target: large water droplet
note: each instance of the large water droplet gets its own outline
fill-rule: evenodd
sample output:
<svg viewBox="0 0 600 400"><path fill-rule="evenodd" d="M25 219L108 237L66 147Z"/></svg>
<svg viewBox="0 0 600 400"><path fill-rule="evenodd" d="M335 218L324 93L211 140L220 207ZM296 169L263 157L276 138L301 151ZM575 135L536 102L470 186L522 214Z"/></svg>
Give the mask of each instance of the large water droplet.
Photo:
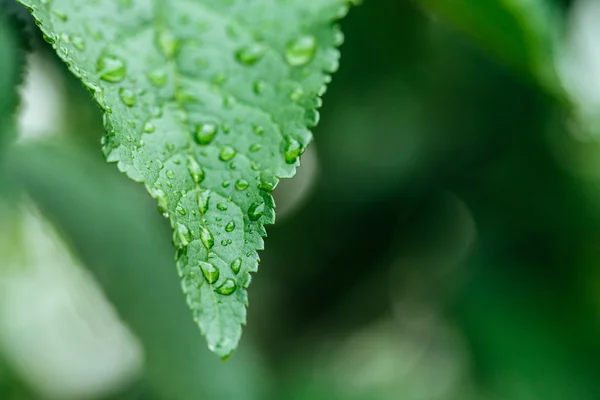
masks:
<svg viewBox="0 0 600 400"><path fill-rule="evenodd" d="M230 146L223 146L220 151L219 158L223 161L229 161L234 158L236 154L236 150Z"/></svg>
<svg viewBox="0 0 600 400"><path fill-rule="evenodd" d="M200 183L205 177L205 175L204 171L192 156L188 156L187 161L188 166L188 170L192 178L196 184Z"/></svg>
<svg viewBox="0 0 600 400"><path fill-rule="evenodd" d="M237 286L236 285L235 281L229 278L224 281L224 283L219 286L216 290L216 292L222 295L230 295L235 291Z"/></svg>
<svg viewBox="0 0 600 400"><path fill-rule="evenodd" d="M263 203L254 203L249 207L248 214L248 215L251 221L256 221L261 218L261 217L264 213L265 208L265 204Z"/></svg>
<svg viewBox="0 0 600 400"><path fill-rule="evenodd" d="M289 164L295 163L298 158L302 153L304 149L300 143L296 140L290 137L288 137L286 145L284 151L284 155L285 161Z"/></svg>
<svg viewBox="0 0 600 400"><path fill-rule="evenodd" d="M123 60L115 56L109 55L104 55L99 58L96 65L96 70L100 78L103 80L114 83L122 81L126 75L126 66Z"/></svg>
<svg viewBox="0 0 600 400"><path fill-rule="evenodd" d="M243 65L253 65L259 61L264 55L266 50L265 46L259 43L255 43L244 47L238 50L235 54L236 59Z"/></svg>
<svg viewBox="0 0 600 400"><path fill-rule="evenodd" d="M231 221L226 225L225 230L227 232L231 232L235 229L236 225L234 221Z"/></svg>
<svg viewBox="0 0 600 400"><path fill-rule="evenodd" d="M206 145L210 144L215 137L218 131L217 125L212 123L205 123L197 125L194 131L194 137L196 142L201 145Z"/></svg>
<svg viewBox="0 0 600 400"><path fill-rule="evenodd" d="M303 35L287 44L285 53L287 62L292 66L299 66L304 65L311 61L315 54L317 42L314 36L308 35Z"/></svg>
<svg viewBox="0 0 600 400"><path fill-rule="evenodd" d="M207 262L200 261L199 264L203 275L209 284L213 284L214 283L218 280L220 273L218 269L212 264Z"/></svg>
<svg viewBox="0 0 600 400"><path fill-rule="evenodd" d="M242 259L240 258L238 258L231 262L230 266L232 270L235 274L239 273L242 263Z"/></svg>
<svg viewBox="0 0 600 400"><path fill-rule="evenodd" d="M126 88L121 87L119 90L119 96L123 102L123 103L129 107L131 107L135 105L136 99L134 92Z"/></svg>
<svg viewBox="0 0 600 400"><path fill-rule="evenodd" d="M161 70L155 70L148 73L148 79L152 85L159 88L165 86L167 82L167 73Z"/></svg>
<svg viewBox="0 0 600 400"><path fill-rule="evenodd" d="M208 229L203 226L201 226L200 231L200 239L205 247L209 250L214 246L214 238L212 234Z"/></svg>

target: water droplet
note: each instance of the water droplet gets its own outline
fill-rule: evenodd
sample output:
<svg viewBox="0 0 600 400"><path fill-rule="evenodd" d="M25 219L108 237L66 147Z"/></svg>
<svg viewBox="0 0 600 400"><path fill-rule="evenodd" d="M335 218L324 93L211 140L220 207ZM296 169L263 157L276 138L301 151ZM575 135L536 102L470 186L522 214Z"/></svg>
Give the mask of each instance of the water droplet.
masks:
<svg viewBox="0 0 600 400"><path fill-rule="evenodd" d="M201 214L205 214L207 211L209 206L210 192L207 190L200 192L199 199L199 210Z"/></svg>
<svg viewBox="0 0 600 400"><path fill-rule="evenodd" d="M155 131L155 127L152 123L148 122L146 122L143 129L145 133L153 133Z"/></svg>
<svg viewBox="0 0 600 400"><path fill-rule="evenodd" d="M236 154L236 150L230 146L223 146L220 151L219 158L223 161L227 162L234 158Z"/></svg>
<svg viewBox="0 0 600 400"><path fill-rule="evenodd" d="M61 21L66 22L68 21L68 16L64 12L53 9L52 12L55 16L59 18Z"/></svg>
<svg viewBox="0 0 600 400"><path fill-rule="evenodd" d="M175 231L176 233L175 243L183 247L187 246L191 243L192 239L192 237L188 229L184 224L178 223Z"/></svg>
<svg viewBox="0 0 600 400"><path fill-rule="evenodd" d="M223 73L219 73L214 76L212 80L214 84L218 86L222 86L227 80L227 76Z"/></svg>
<svg viewBox="0 0 600 400"><path fill-rule="evenodd" d="M159 169L162 170L164 167L164 163L159 159L157 159L156 162Z"/></svg>
<svg viewBox="0 0 600 400"><path fill-rule="evenodd" d="M224 247L228 246L228 244L229 244L227 240L221 240L221 245Z"/></svg>
<svg viewBox="0 0 600 400"><path fill-rule="evenodd" d="M167 75L165 71L159 70L155 70L148 73L148 79L152 85L159 88L165 86L167 82Z"/></svg>
<svg viewBox="0 0 600 400"><path fill-rule="evenodd" d="M176 36L169 30L160 30L157 34L156 40L159 50L168 58L173 58L177 52L179 48L180 43Z"/></svg>
<svg viewBox="0 0 600 400"><path fill-rule="evenodd" d="M217 205L217 209L221 211L226 211L228 210L228 206L226 204L222 203L218 203Z"/></svg>
<svg viewBox="0 0 600 400"><path fill-rule="evenodd" d="M225 228L226 232L231 232L235 229L236 225L234 221L230 221L226 226Z"/></svg>
<svg viewBox="0 0 600 400"><path fill-rule="evenodd" d="M248 66L253 65L262 59L264 55L266 50L265 46L259 43L255 43L244 47L238 50L235 54L235 58L241 63Z"/></svg>
<svg viewBox="0 0 600 400"><path fill-rule="evenodd" d="M231 182L226 180L222 182L222 187L225 188L229 187L231 184Z"/></svg>
<svg viewBox="0 0 600 400"><path fill-rule="evenodd" d="M197 125L194 131L194 137L196 142L201 145L206 145L210 144L215 137L218 131L217 125L212 123L205 123Z"/></svg>
<svg viewBox="0 0 600 400"><path fill-rule="evenodd" d="M277 185L278 181L277 177L273 176L275 175L272 175L268 176L261 176L261 181L258 187L260 189L270 193L274 190Z"/></svg>
<svg viewBox="0 0 600 400"><path fill-rule="evenodd" d="M114 83L122 81L126 75L126 68L125 64L121 59L114 56L108 55L104 55L99 58L96 65L96 70L102 80Z"/></svg>
<svg viewBox="0 0 600 400"><path fill-rule="evenodd" d="M209 284L213 284L214 283L218 280L220 273L219 271L214 265L207 262L200 261L199 264L203 275Z"/></svg>
<svg viewBox="0 0 600 400"><path fill-rule="evenodd" d="M290 94L290 98L291 100L296 102L302 98L304 94L304 92L302 88L301 87L297 87L293 89Z"/></svg>
<svg viewBox="0 0 600 400"><path fill-rule="evenodd" d="M85 45L84 41L81 37L77 36L73 36L71 39L71 41L73 45L77 50L82 51L85 49Z"/></svg>
<svg viewBox="0 0 600 400"><path fill-rule="evenodd" d="M288 137L284 152L284 156L286 163L291 164L295 163L298 158L302 153L304 149L300 143L296 140L290 137Z"/></svg>
<svg viewBox="0 0 600 400"><path fill-rule="evenodd" d="M254 203L249 207L248 214L248 215L251 221L256 221L261 218L261 217L264 213L265 208L265 204L263 203Z"/></svg>
<svg viewBox="0 0 600 400"><path fill-rule="evenodd" d="M317 43L315 37L310 35L303 35L287 44L285 53L287 62L292 66L299 66L304 65L311 61L315 54Z"/></svg>
<svg viewBox="0 0 600 400"><path fill-rule="evenodd" d="M239 272L241 268L242 262L241 258L238 258L231 262L230 266L232 270L235 274L239 273Z"/></svg>
<svg viewBox="0 0 600 400"><path fill-rule="evenodd" d="M170 170L167 170L165 174L166 174L166 175L169 179L173 179L175 176L175 175L174 171Z"/></svg>
<svg viewBox="0 0 600 400"><path fill-rule="evenodd" d="M158 203L158 209L161 214L163 214L163 216L168 217L168 203L167 198L164 192L160 189L154 189L151 193L152 197L156 199Z"/></svg>
<svg viewBox="0 0 600 400"><path fill-rule="evenodd" d="M235 281L229 278L224 281L224 283L219 286L216 290L216 292L222 295L230 295L235 291L237 286L236 285Z"/></svg>
<svg viewBox="0 0 600 400"><path fill-rule="evenodd" d="M208 229L203 226L201 226L200 231L200 239L205 247L209 250L214 246L214 238L212 234Z"/></svg>
<svg viewBox="0 0 600 400"><path fill-rule="evenodd" d="M264 132L264 128L260 125L254 125L253 128L254 133L258 135L262 135Z"/></svg>
<svg viewBox="0 0 600 400"><path fill-rule="evenodd" d="M188 170L192 178L196 184L197 184L204 180L205 176L205 175L204 171L192 156L188 156L187 161L188 166Z"/></svg>
<svg viewBox="0 0 600 400"><path fill-rule="evenodd" d="M176 211L181 215L186 215L186 210L180 205L179 204L176 208Z"/></svg>
<svg viewBox="0 0 600 400"><path fill-rule="evenodd" d="M235 184L235 188L240 191L242 191L248 188L249 184L248 181L247 181L243 179L238 179Z"/></svg>
<svg viewBox="0 0 600 400"><path fill-rule="evenodd" d="M259 95L263 93L266 87L266 83L264 81L260 80L257 81L253 83L253 90L256 95Z"/></svg>
<svg viewBox="0 0 600 400"><path fill-rule="evenodd" d="M259 144L252 144L249 148L249 149L251 152L255 152L260 150L262 146Z"/></svg>
<svg viewBox="0 0 600 400"><path fill-rule="evenodd" d="M130 107L134 106L136 101L135 94L131 90L121 87L119 90L119 96L123 102L126 106Z"/></svg>

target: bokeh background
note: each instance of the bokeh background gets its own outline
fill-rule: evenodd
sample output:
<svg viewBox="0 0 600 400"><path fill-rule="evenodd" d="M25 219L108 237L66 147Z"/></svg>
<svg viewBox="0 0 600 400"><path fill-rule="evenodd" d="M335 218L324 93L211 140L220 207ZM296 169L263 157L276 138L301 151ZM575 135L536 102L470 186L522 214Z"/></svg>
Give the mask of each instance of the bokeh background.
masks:
<svg viewBox="0 0 600 400"><path fill-rule="evenodd" d="M282 182L276 191L278 224L270 226L260 269L251 286L248 322L239 350L225 363L209 352L181 295L168 226L143 188L103 161L100 150L101 117L89 94L54 55L22 7L12 1L1 0L0 9L0 400L158 399L279 400L600 400L600 44L600 3L596 0L368 0L353 9L341 25L346 34L341 67L325 97L321 123L295 180ZM19 90L20 106L13 114L13 84L26 64Z"/></svg>

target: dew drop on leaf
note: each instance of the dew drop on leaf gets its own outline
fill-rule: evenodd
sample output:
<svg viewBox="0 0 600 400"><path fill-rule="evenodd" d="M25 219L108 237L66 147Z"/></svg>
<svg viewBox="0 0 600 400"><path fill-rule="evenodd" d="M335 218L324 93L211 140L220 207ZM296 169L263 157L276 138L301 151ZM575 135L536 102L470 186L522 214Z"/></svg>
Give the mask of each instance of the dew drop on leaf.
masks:
<svg viewBox="0 0 600 400"><path fill-rule="evenodd" d="M204 171L192 156L188 156L187 160L188 170L194 182L197 184L201 182L204 179L205 175Z"/></svg>
<svg viewBox="0 0 600 400"><path fill-rule="evenodd" d="M223 146L220 151L220 152L219 156L220 160L227 162L234 158L236 154L236 150L230 146Z"/></svg>
<svg viewBox="0 0 600 400"><path fill-rule="evenodd" d="M236 289L236 284L234 280L229 278L224 281L224 283L219 286L216 290L216 292L222 295L231 295Z"/></svg>
<svg viewBox="0 0 600 400"><path fill-rule="evenodd" d="M108 82L116 83L121 81L125 78L126 74L126 66L122 59L109 55L104 55L99 58L96 65L96 70L100 78Z"/></svg>
<svg viewBox="0 0 600 400"><path fill-rule="evenodd" d="M211 143L215 137L218 131L217 125L212 123L203 123L205 124L200 124L195 127L194 134L194 138L197 143L201 145L207 145Z"/></svg>
<svg viewBox="0 0 600 400"><path fill-rule="evenodd" d="M201 226L200 231L200 239L204 246L209 250L214 246L214 238L212 234L208 229L203 226Z"/></svg>
<svg viewBox="0 0 600 400"><path fill-rule="evenodd" d="M226 204L222 203L218 203L217 205L217 209L221 211L226 211L228 210L228 206Z"/></svg>
<svg viewBox="0 0 600 400"><path fill-rule="evenodd" d="M256 221L261 218L261 217L264 213L265 208L265 204L263 203L253 203L249 208L248 213L249 219L252 221Z"/></svg>
<svg viewBox="0 0 600 400"><path fill-rule="evenodd" d="M220 273L219 271L213 264L206 262L201 261L199 262L202 273L208 283L211 284L215 283L218 280Z"/></svg>
<svg viewBox="0 0 600 400"><path fill-rule="evenodd" d="M199 200L199 210L201 214L205 214L207 212L209 205L210 196L210 192L207 190L203 191L199 194L198 202Z"/></svg>
<svg viewBox="0 0 600 400"><path fill-rule="evenodd" d="M173 58L178 50L180 45L179 41L175 35L169 30L163 30L158 31L156 39L157 46L162 53L168 58Z"/></svg>
<svg viewBox="0 0 600 400"><path fill-rule="evenodd" d="M235 53L235 57L237 61L244 65L250 66L256 64L264 55L266 50L265 46L259 43L255 43L244 47L240 49Z"/></svg>
<svg viewBox="0 0 600 400"><path fill-rule="evenodd" d="M284 157L287 164L293 164L303 152L303 149L300 143L296 140L290 137L288 137L284 152Z"/></svg>
<svg viewBox="0 0 600 400"><path fill-rule="evenodd" d="M155 130L155 126L150 122L146 122L144 125L143 129L145 133L153 133Z"/></svg>
<svg viewBox="0 0 600 400"><path fill-rule="evenodd" d="M227 232L231 232L235 229L236 225L234 221L230 221L225 227L225 231Z"/></svg>
<svg viewBox="0 0 600 400"><path fill-rule="evenodd" d="M238 179L235 184L235 188L240 191L242 191L248 188L249 184L248 181L247 181L243 179Z"/></svg>
<svg viewBox="0 0 600 400"><path fill-rule="evenodd" d="M260 150L262 146L260 144L256 143L257 144L252 144L249 148L249 149L251 152L255 152Z"/></svg>
<svg viewBox="0 0 600 400"><path fill-rule="evenodd" d="M158 88L163 87L166 85L167 81L167 73L161 70L155 70L148 73L148 79L152 85Z"/></svg>
<svg viewBox="0 0 600 400"><path fill-rule="evenodd" d="M306 64L311 61L315 54L317 42L314 36L308 35L303 35L298 38L288 43L285 52L287 62L292 66L301 66Z"/></svg>
<svg viewBox="0 0 600 400"><path fill-rule="evenodd" d="M169 179L173 179L175 176L175 175L174 171L170 170L167 170L165 174L166 174L166 175Z"/></svg>
<svg viewBox="0 0 600 400"><path fill-rule="evenodd" d="M122 101L126 106L130 107L134 106L136 101L135 94L130 90L123 87L119 89L119 96Z"/></svg>
<svg viewBox="0 0 600 400"><path fill-rule="evenodd" d="M188 229L184 224L178 223L175 230L176 234L176 243L179 244L184 247L189 245L192 241L192 237Z"/></svg>
<svg viewBox="0 0 600 400"><path fill-rule="evenodd" d="M241 258L238 258L231 262L230 266L232 270L235 274L239 273L239 272L241 268L242 262Z"/></svg>

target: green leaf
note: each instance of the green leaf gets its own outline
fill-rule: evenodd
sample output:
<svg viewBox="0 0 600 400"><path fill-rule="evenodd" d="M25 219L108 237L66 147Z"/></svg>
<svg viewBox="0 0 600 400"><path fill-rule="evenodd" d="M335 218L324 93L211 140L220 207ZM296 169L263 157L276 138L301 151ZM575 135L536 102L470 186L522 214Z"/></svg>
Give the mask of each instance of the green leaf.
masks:
<svg viewBox="0 0 600 400"><path fill-rule="evenodd" d="M264 224L274 223L274 203L270 194L280 178L293 176L300 156L311 138L308 128L317 124L320 101L330 74L337 69L339 54L335 47L342 43L342 34L332 23L347 12L347 0L254 0L122 1L22 0L32 13L47 39L70 68L93 93L95 99L105 112L104 119L107 132L103 145L104 154L132 179L143 182L174 230L173 240L177 248L177 265L188 304L212 351L226 358L237 346L246 317L247 293L251 272L257 271L258 251L263 248Z"/></svg>
<svg viewBox="0 0 600 400"><path fill-rule="evenodd" d="M21 33L13 19L11 18L0 9L0 61L0 101L0 149L4 148L6 143L11 141L15 136L15 112L19 103L19 97L17 87L21 82L25 64L25 44L20 35Z"/></svg>
<svg viewBox="0 0 600 400"><path fill-rule="evenodd" d="M483 1L461 0L420 0L423 6L437 16L445 20L471 36L493 54L521 73L533 77L542 86L552 92L561 92L560 85L555 69L555 53L561 25L558 12L549 0L489 0Z"/></svg>

